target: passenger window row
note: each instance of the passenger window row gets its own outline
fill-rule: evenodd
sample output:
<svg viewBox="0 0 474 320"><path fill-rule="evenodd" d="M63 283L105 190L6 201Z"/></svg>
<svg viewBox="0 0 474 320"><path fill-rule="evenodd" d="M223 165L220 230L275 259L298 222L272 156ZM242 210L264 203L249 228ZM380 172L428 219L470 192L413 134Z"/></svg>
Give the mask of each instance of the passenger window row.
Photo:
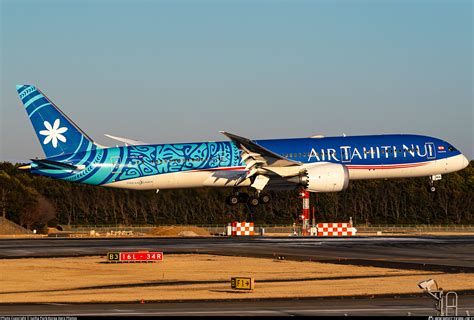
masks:
<svg viewBox="0 0 474 320"><path fill-rule="evenodd" d="M310 156L310 153L309 153L303 152L305 153L289 153L281 154L281 156L288 158L301 158L301 157L305 158L306 156ZM329 151L325 152L320 152L322 153L315 152L314 154L315 156L324 155L336 155L336 152L334 151Z"/></svg>

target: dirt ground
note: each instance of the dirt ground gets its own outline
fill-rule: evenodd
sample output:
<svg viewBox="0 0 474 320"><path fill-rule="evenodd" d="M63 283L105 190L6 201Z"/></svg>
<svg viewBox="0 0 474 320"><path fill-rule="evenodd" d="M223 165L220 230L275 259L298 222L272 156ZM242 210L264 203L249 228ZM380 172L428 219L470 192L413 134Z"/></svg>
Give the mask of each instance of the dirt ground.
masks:
<svg viewBox="0 0 474 320"><path fill-rule="evenodd" d="M21 226L5 218L1 217L0 218L0 235L25 235L32 234L33 232L24 228Z"/></svg>
<svg viewBox="0 0 474 320"><path fill-rule="evenodd" d="M446 290L461 290L474 289L473 274L446 274L439 272L422 271L326 264L322 263L253 258L231 257L208 255L169 255L165 253L164 262L148 263L108 264L105 257L14 259L0 260L0 303L29 302L94 302L171 300L220 299L229 299L293 297L343 296L404 293L420 293L417 285L420 281L433 278ZM255 278L255 290L251 292L234 291L230 287L230 278L234 276L246 276Z"/></svg>
<svg viewBox="0 0 474 320"><path fill-rule="evenodd" d="M153 229L148 235L157 236L182 236L186 237L193 236L210 236L211 234L209 231L203 228L192 226L161 226Z"/></svg>

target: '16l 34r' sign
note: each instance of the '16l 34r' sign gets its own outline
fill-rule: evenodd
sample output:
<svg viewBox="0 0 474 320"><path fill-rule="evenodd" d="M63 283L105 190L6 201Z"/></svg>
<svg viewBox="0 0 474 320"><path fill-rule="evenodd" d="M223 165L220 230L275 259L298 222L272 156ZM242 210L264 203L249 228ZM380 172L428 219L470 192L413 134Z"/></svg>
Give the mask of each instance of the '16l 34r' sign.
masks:
<svg viewBox="0 0 474 320"><path fill-rule="evenodd" d="M107 255L107 260L110 262L131 262L152 261L163 261L163 252L109 252Z"/></svg>

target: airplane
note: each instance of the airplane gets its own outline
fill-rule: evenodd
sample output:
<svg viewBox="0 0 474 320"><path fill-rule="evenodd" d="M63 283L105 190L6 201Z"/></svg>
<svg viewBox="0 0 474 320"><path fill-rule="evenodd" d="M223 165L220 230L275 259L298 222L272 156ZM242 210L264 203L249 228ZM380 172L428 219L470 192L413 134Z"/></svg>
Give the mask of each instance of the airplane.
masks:
<svg viewBox="0 0 474 320"><path fill-rule="evenodd" d="M225 199L230 206L245 203L251 206L269 203L271 199L267 190L285 190L302 188L311 192L337 192L345 190L351 180L421 177L429 177L429 190L435 193L434 181L441 179L442 175L464 169L469 163L468 159L450 143L434 137L408 134L394 134L332 137L314 136L303 138L252 140L227 132L221 131L230 141L201 142L166 144L150 144L136 140L106 135L125 144L124 146L106 147L95 142L85 133L36 87L31 85L17 85L16 89L31 121L46 157L42 159L31 159L31 163L22 167L32 173L66 181L99 186L140 190L152 190L203 187L232 187L232 193ZM241 190L251 190L250 194Z"/></svg>

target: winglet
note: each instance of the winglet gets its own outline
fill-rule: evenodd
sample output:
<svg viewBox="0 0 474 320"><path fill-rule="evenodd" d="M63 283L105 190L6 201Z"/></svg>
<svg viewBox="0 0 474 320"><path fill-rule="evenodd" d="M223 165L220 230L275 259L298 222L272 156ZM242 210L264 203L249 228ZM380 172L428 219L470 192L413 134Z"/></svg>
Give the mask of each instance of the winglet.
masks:
<svg viewBox="0 0 474 320"><path fill-rule="evenodd" d="M115 136L107 134L103 134L106 136L114 140L116 140L124 143L128 145L146 145L150 143L148 143L136 140L125 138Z"/></svg>

